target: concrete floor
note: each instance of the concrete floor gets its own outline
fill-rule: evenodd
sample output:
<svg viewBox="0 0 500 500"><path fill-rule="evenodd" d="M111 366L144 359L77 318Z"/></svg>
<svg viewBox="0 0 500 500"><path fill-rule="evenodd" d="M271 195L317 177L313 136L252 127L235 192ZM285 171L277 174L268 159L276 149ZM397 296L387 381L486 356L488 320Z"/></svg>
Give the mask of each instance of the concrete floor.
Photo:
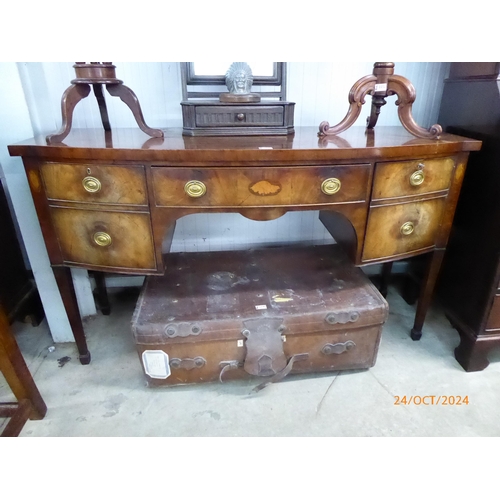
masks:
<svg viewBox="0 0 500 500"><path fill-rule="evenodd" d="M292 376L256 394L251 393L255 380L166 388L147 388L130 329L130 323L136 300L135 288L111 293L112 311L110 316L99 315L86 320L85 325L92 362L87 367L79 364L75 344L57 344L51 353L48 348L54 345L45 322L38 327L17 323L13 327L19 344L36 383L48 407L47 415L42 421L28 421L20 435L25 437L50 436L387 436L500 436L500 390L500 353L491 353L490 366L482 372L466 373L452 356L459 338L436 304L429 312L421 341L413 342L409 337L415 308L405 303L395 288L391 287L387 298L390 306L390 316L384 328L376 366L368 370L336 372L322 375ZM394 405L397 396L453 396L468 397L468 405ZM0 377L0 401L14 401L4 379ZM72 358L60 368L58 360L66 356ZM0 430L6 423L0 419Z"/></svg>

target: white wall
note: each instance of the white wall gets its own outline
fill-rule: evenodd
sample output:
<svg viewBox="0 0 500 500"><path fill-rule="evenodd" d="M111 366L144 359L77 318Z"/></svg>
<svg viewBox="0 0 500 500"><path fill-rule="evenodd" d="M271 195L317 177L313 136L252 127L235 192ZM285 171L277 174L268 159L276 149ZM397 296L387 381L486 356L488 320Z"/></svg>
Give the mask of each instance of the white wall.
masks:
<svg viewBox="0 0 500 500"><path fill-rule="evenodd" d="M11 175L23 176L20 159L9 159L6 145L36 134L45 135L56 131L61 125L60 101L62 94L75 76L72 63L52 63L7 63L1 63L2 83L0 106L15 107L15 119L2 120L0 133L1 163L11 166ZM317 212L291 212L274 221L262 222L249 221L238 214L199 214L186 217L178 221L171 251L191 251L239 249L257 245L302 242L327 243L331 237L317 219ZM288 100L295 102L295 126L317 126L325 119L333 125L344 117L348 108L348 92L356 80L372 72L373 62L336 63L330 62L292 62L288 65ZM135 92L139 100L147 125L156 128L182 127L180 66L175 62L115 62L117 77ZM449 63L396 63L395 73L409 78L417 90L417 98L413 108L414 119L425 128L436 123L444 80L449 70ZM76 106L73 121L73 128L102 127L96 101L92 94ZM111 127L137 127L132 114L125 104L105 92ZM86 272L78 270L74 275L82 315L95 313ZM400 125L393 96L382 109L377 126ZM364 127L370 106L369 97L356 124ZM18 214L20 225L27 228L36 224L33 214L27 216L29 223ZM19 189L18 197L25 200L18 207L29 201L26 186ZM36 281L40 289L45 286L45 279ZM68 335L54 335L54 338L68 340ZM4 71L9 76L8 83L3 82Z"/></svg>

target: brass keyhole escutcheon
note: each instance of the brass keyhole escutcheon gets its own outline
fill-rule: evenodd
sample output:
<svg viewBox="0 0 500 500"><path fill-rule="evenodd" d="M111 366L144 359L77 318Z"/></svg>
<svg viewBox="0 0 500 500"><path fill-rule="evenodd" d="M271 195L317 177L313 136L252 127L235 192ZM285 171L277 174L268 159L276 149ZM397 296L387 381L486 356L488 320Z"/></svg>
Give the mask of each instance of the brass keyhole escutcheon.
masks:
<svg viewBox="0 0 500 500"><path fill-rule="evenodd" d="M204 183L200 181L195 180L191 180L186 183L184 189L187 194L191 197L195 198L203 196L206 192L206 187Z"/></svg>
<svg viewBox="0 0 500 500"><path fill-rule="evenodd" d="M340 190L341 186L341 182L339 179L335 178L329 178L325 180L324 180L321 186L321 189L324 194L328 195L332 195L336 193Z"/></svg>
<svg viewBox="0 0 500 500"><path fill-rule="evenodd" d="M87 192L94 193L100 191L101 187L101 183L97 178L90 176L88 176L83 179L82 183L84 188Z"/></svg>
<svg viewBox="0 0 500 500"><path fill-rule="evenodd" d="M95 243L100 246L105 247L111 245L112 241L111 237L108 233L102 232L96 232L93 237Z"/></svg>
<svg viewBox="0 0 500 500"><path fill-rule="evenodd" d="M400 233L404 236L406 236L412 234L414 230L414 225L413 223L408 221L403 224L400 229Z"/></svg>
<svg viewBox="0 0 500 500"><path fill-rule="evenodd" d="M413 186L417 186L421 185L424 181L424 173L422 170L418 170L414 172L413 172L411 176L410 177L410 184Z"/></svg>

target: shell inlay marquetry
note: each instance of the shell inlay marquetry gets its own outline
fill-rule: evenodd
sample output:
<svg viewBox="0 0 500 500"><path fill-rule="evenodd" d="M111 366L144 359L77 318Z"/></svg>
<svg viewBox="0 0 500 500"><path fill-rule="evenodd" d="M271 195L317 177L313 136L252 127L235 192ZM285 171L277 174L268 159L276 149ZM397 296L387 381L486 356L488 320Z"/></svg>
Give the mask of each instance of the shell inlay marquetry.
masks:
<svg viewBox="0 0 500 500"><path fill-rule="evenodd" d="M260 196L268 196L277 194L281 191L282 187L280 184L276 183L266 180L262 180L257 182L250 185L249 189L251 193Z"/></svg>

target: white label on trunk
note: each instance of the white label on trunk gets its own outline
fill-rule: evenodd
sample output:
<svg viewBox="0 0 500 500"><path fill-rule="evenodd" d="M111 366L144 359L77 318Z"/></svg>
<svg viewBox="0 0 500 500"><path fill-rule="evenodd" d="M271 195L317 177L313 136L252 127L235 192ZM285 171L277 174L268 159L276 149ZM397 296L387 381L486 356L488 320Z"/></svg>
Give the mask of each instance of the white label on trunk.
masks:
<svg viewBox="0 0 500 500"><path fill-rule="evenodd" d="M255 306L256 310L262 310L267 309L267 305L257 305Z"/></svg>
<svg viewBox="0 0 500 500"><path fill-rule="evenodd" d="M169 377L171 373L169 362L169 358L168 354L161 350L147 350L142 353L142 359L144 367L146 374L152 378L159 379L165 379Z"/></svg>

